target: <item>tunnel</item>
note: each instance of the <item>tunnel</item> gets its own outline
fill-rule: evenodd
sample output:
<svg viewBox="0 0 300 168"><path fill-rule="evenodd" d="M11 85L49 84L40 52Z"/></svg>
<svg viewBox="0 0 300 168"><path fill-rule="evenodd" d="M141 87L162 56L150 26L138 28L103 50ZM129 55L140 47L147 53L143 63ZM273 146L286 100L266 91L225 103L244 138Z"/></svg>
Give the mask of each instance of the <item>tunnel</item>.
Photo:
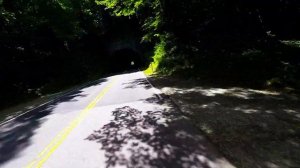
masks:
<svg viewBox="0 0 300 168"><path fill-rule="evenodd" d="M123 49L122 49L115 51L111 54L110 63L111 72L120 73L118 72L132 71L136 71L145 67L146 62L143 58L142 55L133 49L129 48L125 48Z"/></svg>

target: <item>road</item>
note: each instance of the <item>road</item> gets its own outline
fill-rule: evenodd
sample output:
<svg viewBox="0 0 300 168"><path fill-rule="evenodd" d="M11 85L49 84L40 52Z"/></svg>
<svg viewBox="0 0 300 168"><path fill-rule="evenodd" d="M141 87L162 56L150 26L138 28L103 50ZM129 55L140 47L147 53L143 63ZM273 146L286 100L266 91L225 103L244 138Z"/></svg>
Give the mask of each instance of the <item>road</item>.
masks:
<svg viewBox="0 0 300 168"><path fill-rule="evenodd" d="M150 84L142 72L136 72L109 77L96 81L89 85L61 97L52 102L35 109L0 126L0 168L20 168L24 167L33 168L37 167L54 168L86 168L119 167L168 167L172 168L181 167L187 168L194 167L209 167L213 168L224 167L233 167L227 160L223 158L205 138L192 125L190 120L182 115L175 105Z"/></svg>

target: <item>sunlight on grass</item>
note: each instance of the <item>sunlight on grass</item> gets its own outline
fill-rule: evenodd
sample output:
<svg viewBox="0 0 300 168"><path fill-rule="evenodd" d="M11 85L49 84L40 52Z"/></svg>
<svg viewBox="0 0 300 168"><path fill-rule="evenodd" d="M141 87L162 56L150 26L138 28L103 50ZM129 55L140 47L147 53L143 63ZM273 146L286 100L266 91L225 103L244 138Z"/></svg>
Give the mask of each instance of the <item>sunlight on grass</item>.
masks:
<svg viewBox="0 0 300 168"><path fill-rule="evenodd" d="M166 54L165 48L166 44L166 43L163 39L160 43L155 46L154 50L155 50L153 58L153 62L151 62L149 66L145 71L144 69L144 73L148 76L152 75L156 73L157 73L159 66L159 65L163 58Z"/></svg>
<svg viewBox="0 0 300 168"><path fill-rule="evenodd" d="M152 76L151 75L155 74L156 70L158 66L158 63L157 62L154 62L150 63L149 67L145 70L144 69L144 73L148 76Z"/></svg>
<svg viewBox="0 0 300 168"><path fill-rule="evenodd" d="M159 65L163 58L166 54L166 49L165 51L166 43L164 40L161 40L161 42L155 45L157 46L154 47L154 51L153 62L151 62L149 66L145 71L144 69L144 73L148 76L152 75L156 73L157 73L159 66Z"/></svg>

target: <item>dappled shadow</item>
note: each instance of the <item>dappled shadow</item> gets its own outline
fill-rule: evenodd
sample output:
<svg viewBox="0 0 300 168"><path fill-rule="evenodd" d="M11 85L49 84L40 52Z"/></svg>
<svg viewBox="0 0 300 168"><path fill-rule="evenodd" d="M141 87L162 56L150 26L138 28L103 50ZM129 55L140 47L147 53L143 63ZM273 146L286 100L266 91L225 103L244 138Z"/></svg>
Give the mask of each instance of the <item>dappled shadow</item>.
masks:
<svg viewBox="0 0 300 168"><path fill-rule="evenodd" d="M122 84L127 86L124 88L127 89L133 89L138 87L142 87L146 89L148 89L152 88L151 84L148 82L146 78L138 78L140 79L135 79L127 83Z"/></svg>
<svg viewBox="0 0 300 168"><path fill-rule="evenodd" d="M76 90L70 92L64 96L57 98L52 102L37 108L6 123L0 124L0 166L6 162L16 157L22 151L32 143L31 140L32 136L35 134L37 129L41 127L43 123L47 121L47 118L59 104L67 102L71 102L78 101L77 99L81 97L85 97L83 90ZM88 87L100 84L106 80L99 80L94 82L84 85L84 87Z"/></svg>
<svg viewBox="0 0 300 168"><path fill-rule="evenodd" d="M166 79L153 78L149 80L157 87L161 89L175 101L186 115L193 119L194 122L209 138L219 149L223 153L239 167L253 168L254 167L300 167L300 163L299 159L300 153L300 103L299 99L296 95L286 94L278 92L245 88L231 87L216 87L216 85L202 85L194 81L189 82L173 79L172 83Z"/></svg>
<svg viewBox="0 0 300 168"><path fill-rule="evenodd" d="M161 168L166 167L179 168L202 167L207 168L215 166L214 164L228 164L217 153L201 134L191 125L189 119L185 118L174 108L168 108L156 111L144 111L128 106L124 106L113 111L114 120L104 126L87 137L87 140L94 141L101 144L101 150L105 150L106 163L106 167L115 167L122 166L139 168L140 167L157 167ZM151 103L156 104L155 97L154 98L145 100L145 103Z"/></svg>
<svg viewBox="0 0 300 168"><path fill-rule="evenodd" d="M152 97L148 98L144 100L141 100L148 103L159 104L160 105L164 104L166 99L163 98L168 98L162 95L156 95L156 94Z"/></svg>

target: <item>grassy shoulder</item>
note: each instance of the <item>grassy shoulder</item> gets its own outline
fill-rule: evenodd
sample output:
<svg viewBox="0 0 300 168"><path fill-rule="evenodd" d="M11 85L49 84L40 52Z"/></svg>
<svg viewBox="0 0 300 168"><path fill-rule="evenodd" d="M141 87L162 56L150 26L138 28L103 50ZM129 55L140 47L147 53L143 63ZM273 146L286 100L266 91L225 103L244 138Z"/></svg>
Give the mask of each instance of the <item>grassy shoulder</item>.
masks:
<svg viewBox="0 0 300 168"><path fill-rule="evenodd" d="M193 79L188 80L176 77L162 77L156 76L149 79L152 84L168 95L179 105L183 112L193 120L196 127L202 131L217 147L220 152L221 152L238 167L252 168L267 167L299 167L300 163L298 157L300 154L300 105L299 96L281 92L257 89L228 85L224 81L220 82L216 81L212 82L202 79L197 80Z"/></svg>

